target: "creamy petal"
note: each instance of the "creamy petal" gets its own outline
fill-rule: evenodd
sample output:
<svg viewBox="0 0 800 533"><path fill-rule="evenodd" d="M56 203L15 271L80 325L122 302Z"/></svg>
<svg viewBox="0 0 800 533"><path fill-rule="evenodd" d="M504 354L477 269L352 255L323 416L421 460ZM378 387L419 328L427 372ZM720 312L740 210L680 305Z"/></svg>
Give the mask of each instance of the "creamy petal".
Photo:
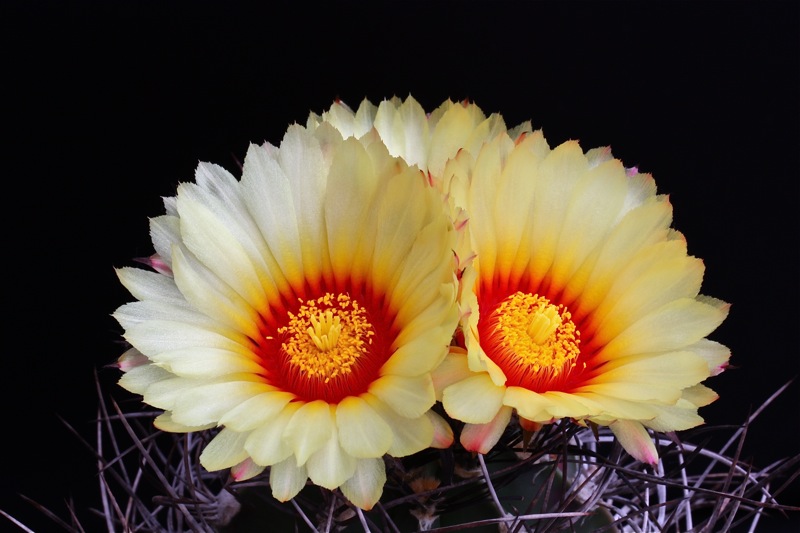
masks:
<svg viewBox="0 0 800 533"><path fill-rule="evenodd" d="M254 359L235 352L214 348L201 347L162 352L153 356L154 361L176 375L180 376L200 379L239 373L258 373L262 371L261 366Z"/></svg>
<svg viewBox="0 0 800 533"><path fill-rule="evenodd" d="M386 478L385 465L383 459L379 458L371 459L357 459L354 473L349 479L342 484L340 488L344 496L355 505L365 510L370 510L378 501L382 494L383 487L386 482Z"/></svg>
<svg viewBox="0 0 800 533"><path fill-rule="evenodd" d="M691 345L685 349L691 351L706 360L709 366L709 372L711 376L715 376L724 371L727 367L731 352L729 348L717 342L706 339L702 339Z"/></svg>
<svg viewBox="0 0 800 533"><path fill-rule="evenodd" d="M169 410L154 418L154 426L163 431L178 433L187 433L200 431L214 427L216 424L210 424L202 426L188 426L175 422L172 417L172 414Z"/></svg>
<svg viewBox="0 0 800 533"><path fill-rule="evenodd" d="M399 415L392 409L376 397L369 394L365 394L361 397L376 411L393 430L393 439L392 444L388 451L389 456L402 457L416 453L430 446L433 441L434 433L433 424L427 416L421 416L417 418L406 418Z"/></svg>
<svg viewBox="0 0 800 533"><path fill-rule="evenodd" d="M274 418L254 429L250 434L244 445L245 449L258 464L265 465L272 465L283 461L294 454L293 449L285 440L284 435L285 429L296 412L302 405L298 402L292 402L285 406L283 410Z"/></svg>
<svg viewBox="0 0 800 533"><path fill-rule="evenodd" d="M125 339L144 354L149 356L162 352L202 346L209 348L216 348L246 354L252 352L248 347L250 340L240 335L233 331L221 329L217 331L213 331L201 326L176 321L158 320L151 320L133 326L125 331Z"/></svg>
<svg viewBox="0 0 800 533"><path fill-rule="evenodd" d="M685 388L682 393L682 399L683 399L691 403L697 407L702 407L710 404L717 400L719 396L715 391L701 384L699 384L694 386Z"/></svg>
<svg viewBox="0 0 800 533"><path fill-rule="evenodd" d="M281 292L285 292L288 285L298 286L302 284L302 252L299 245L300 237L297 215L292 197L292 186L276 158L266 148L251 144L247 152L244 163L241 184L244 201L256 224L269 250L269 256L264 259L268 261L270 275Z"/></svg>
<svg viewBox="0 0 800 533"><path fill-rule="evenodd" d="M268 423L284 410L285 406L294 399L295 395L289 392L277 390L270 390L258 394L244 401L220 417L219 424L238 431L249 431Z"/></svg>
<svg viewBox="0 0 800 533"><path fill-rule="evenodd" d="M258 338L259 332L258 326L259 316L253 307L243 298L223 282L213 273L198 261L181 246L176 246L173 251L173 271L175 281L185 298L197 309L221 324L252 338ZM262 309L268 306L263 305Z"/></svg>
<svg viewBox="0 0 800 533"><path fill-rule="evenodd" d="M608 343L604 350L604 356L617 358L637 353L660 352L679 349L696 342L710 333L720 325L727 314L726 310L717 308L702 302L689 298L683 298L666 304L655 312L641 318Z"/></svg>
<svg viewBox="0 0 800 533"><path fill-rule="evenodd" d="M270 487L273 495L278 501L285 502L295 497L305 485L308 478L305 466L298 466L293 458L291 457L270 467Z"/></svg>
<svg viewBox="0 0 800 533"><path fill-rule="evenodd" d="M421 333L414 338L402 344L382 367L380 371L380 375L394 375L410 377L430 372L438 368L437 362L441 362L447 351L447 336L452 336L453 324L448 327L435 328Z"/></svg>
<svg viewBox="0 0 800 533"><path fill-rule="evenodd" d="M255 266L241 243L210 209L184 193L180 187L187 188L191 184L185 184L179 187L177 204L180 217L181 240L197 259L253 307L257 309L266 308L268 304L262 283Z"/></svg>
<svg viewBox="0 0 800 533"><path fill-rule="evenodd" d="M176 400L173 409L173 416L176 421L189 425L201 425L219 421L221 417L229 411L243 402L265 391L266 386L261 381L246 381L241 378L258 379L254 376L246 374L237 376L241 379L227 382L200 385L186 389Z"/></svg>
<svg viewBox="0 0 800 533"><path fill-rule="evenodd" d="M127 267L116 269L116 273L123 286L138 300L146 301L152 300L179 305L185 305L185 302L173 279L156 273L137 268Z"/></svg>
<svg viewBox="0 0 800 533"><path fill-rule="evenodd" d="M267 468L252 461L252 459L248 458L231 468L231 475L235 481L243 481L254 477L262 473Z"/></svg>
<svg viewBox="0 0 800 533"><path fill-rule="evenodd" d="M180 224L179 217L167 215L150 218L150 235L156 253L164 260L167 265L171 267L172 263L171 254L172 246L180 242Z"/></svg>
<svg viewBox="0 0 800 533"><path fill-rule="evenodd" d="M484 454L488 453L494 446L502 435L510 420L513 409L504 405L497 413L495 417L489 422L484 424L475 424L467 423L461 431L460 441L466 450Z"/></svg>
<svg viewBox="0 0 800 533"><path fill-rule="evenodd" d="M652 419L641 421L644 425L654 430L663 432L672 431L679 431L689 429L700 425L704 423L703 418L698 415L696 405L686 400L681 399L675 405L665 406L653 406L658 414Z"/></svg>
<svg viewBox="0 0 800 533"><path fill-rule="evenodd" d="M336 406L336 422L341 447L350 455L356 458L370 458L379 457L388 451L391 446L393 438L392 428L372 409L366 401L358 397L351 396L344 399Z"/></svg>
<svg viewBox="0 0 800 533"><path fill-rule="evenodd" d="M653 465L658 462L658 454L652 439L642 424L638 421L626 420L619 420L608 425L624 449L632 456L636 459L647 464Z"/></svg>
<svg viewBox="0 0 800 533"><path fill-rule="evenodd" d="M463 349L459 348L453 347L440 365L431 374L437 401L442 401L443 390L455 383L469 377L473 374L469 368L466 355Z"/></svg>
<svg viewBox="0 0 800 533"><path fill-rule="evenodd" d="M409 418L415 418L423 415L435 403L435 394L432 381L429 374L411 377L399 376L382 376L371 383L367 391L377 397L401 416Z"/></svg>
<svg viewBox="0 0 800 533"><path fill-rule="evenodd" d="M592 413L595 408L591 403L575 395L551 391L540 394L520 387L508 387L505 393L504 404L515 408L521 416L531 421L546 423L555 419L567 417L579 419L587 416Z"/></svg>
<svg viewBox="0 0 800 533"><path fill-rule="evenodd" d="M321 400L315 400L300 407L294 414L284 430L284 438L294 452L298 465L303 465L313 453L320 449L330 438L335 429L334 413L332 406Z"/></svg>
<svg viewBox="0 0 800 533"><path fill-rule="evenodd" d="M222 429L206 446L203 450L200 456L200 461L204 468L210 471L216 471L231 467L240 463L249 457L248 453L244 448L244 444L249 434L227 429Z"/></svg>
<svg viewBox="0 0 800 533"><path fill-rule="evenodd" d="M503 404L503 399L505 392L505 387L499 387L494 384L488 374L481 373L451 385L444 389L442 399L443 405L448 414L452 417L465 422L475 424L486 424L496 417Z"/></svg>
<svg viewBox="0 0 800 533"><path fill-rule="evenodd" d="M146 365L150 363L150 360L140 352L134 348L129 348L118 358L116 363L119 369L125 372L127 372L136 367Z"/></svg>
<svg viewBox="0 0 800 533"><path fill-rule="evenodd" d="M430 447L438 449L445 449L451 446L454 441L454 433L452 428L448 422L441 416L433 410L426 412L426 416L430 421L433 427L434 431L433 439Z"/></svg>
<svg viewBox="0 0 800 533"><path fill-rule="evenodd" d="M338 487L354 474L357 460L342 449L340 442L338 431L334 425L331 436L323 446L309 457L306 466L309 477L314 484L333 490Z"/></svg>
<svg viewBox="0 0 800 533"><path fill-rule="evenodd" d="M144 364L128 369L118 382L120 386L132 393L143 395L152 384L162 381L173 378L173 374L153 364Z"/></svg>

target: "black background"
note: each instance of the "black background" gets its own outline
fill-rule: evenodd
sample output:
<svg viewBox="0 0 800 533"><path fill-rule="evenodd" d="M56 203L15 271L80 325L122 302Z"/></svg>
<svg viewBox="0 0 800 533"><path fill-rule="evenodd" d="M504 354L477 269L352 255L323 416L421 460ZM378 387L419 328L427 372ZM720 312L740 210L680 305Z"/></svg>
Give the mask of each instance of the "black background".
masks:
<svg viewBox="0 0 800 533"><path fill-rule="evenodd" d="M800 148L800 14L797 2L392 2L303 4L212 2L6 2L0 6L2 88L4 261L2 375L2 456L0 507L38 531L58 530L17 496L21 492L63 515L64 502L72 497L80 510L96 503L93 459L60 420L91 437L96 406L94 371L111 391L118 373L104 367L120 354L120 329L110 314L131 298L117 281L113 270L151 253L147 219L162 213L161 197L172 195L179 181L191 181L199 160L221 164L236 174L249 142L279 142L287 126L327 109L337 97L355 108L365 96L377 104L384 97L413 95L429 111L448 98L473 100L487 113L500 112L510 127L530 118L552 145L577 138L585 149L608 144L623 163L654 174L660 192L668 193L674 206L674 226L686 235L690 253L704 259L707 271L702 292L732 303L729 319L710 337L732 347L734 369L707 382L721 394L718 402L700 411L711 424L739 424L778 387L800 374L799 254ZM795 382L752 426L743 453L759 467L800 451L800 383ZM800 506L797 483L782 502Z"/></svg>

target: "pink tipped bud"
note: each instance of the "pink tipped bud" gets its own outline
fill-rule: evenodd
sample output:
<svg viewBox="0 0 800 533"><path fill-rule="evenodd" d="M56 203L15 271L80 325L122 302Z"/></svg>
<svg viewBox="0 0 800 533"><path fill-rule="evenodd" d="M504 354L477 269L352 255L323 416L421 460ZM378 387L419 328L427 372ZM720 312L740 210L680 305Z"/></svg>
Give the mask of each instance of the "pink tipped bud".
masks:
<svg viewBox="0 0 800 533"><path fill-rule="evenodd" d="M119 357L116 364L121 371L127 372L133 368L149 363L149 359L134 348L130 348Z"/></svg>
<svg viewBox="0 0 800 533"><path fill-rule="evenodd" d="M135 258L134 260L141 263L146 265L152 268L158 272L166 276L172 277L173 275L171 267L157 254L154 254L149 257L139 258Z"/></svg>

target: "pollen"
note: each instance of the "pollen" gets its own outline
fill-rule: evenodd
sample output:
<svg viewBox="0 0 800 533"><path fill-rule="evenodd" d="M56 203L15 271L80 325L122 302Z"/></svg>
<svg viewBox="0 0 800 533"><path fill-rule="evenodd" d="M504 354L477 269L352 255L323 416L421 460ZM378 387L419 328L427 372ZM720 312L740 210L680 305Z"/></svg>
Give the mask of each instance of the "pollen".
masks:
<svg viewBox="0 0 800 533"><path fill-rule="evenodd" d="M580 332L572 321L571 313L562 305L554 305L547 298L534 294L516 292L502 301L492 313L490 321L489 342L493 348L486 353L491 353L490 357L503 369L514 384L525 384L529 387L535 384L561 377L575 367L580 353Z"/></svg>
<svg viewBox="0 0 800 533"><path fill-rule="evenodd" d="M375 330L367 318L365 309L347 295L327 293L319 298L302 301L296 313L289 312L289 323L277 330L283 339L281 347L288 357L288 363L308 379L320 380L326 384L332 379L349 374L360 357L366 354L375 334Z"/></svg>

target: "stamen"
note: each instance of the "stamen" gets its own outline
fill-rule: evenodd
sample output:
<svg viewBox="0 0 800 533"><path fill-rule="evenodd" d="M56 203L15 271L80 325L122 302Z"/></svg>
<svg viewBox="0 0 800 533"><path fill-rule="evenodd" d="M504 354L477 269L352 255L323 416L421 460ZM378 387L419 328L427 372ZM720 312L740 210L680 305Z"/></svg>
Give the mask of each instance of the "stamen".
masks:
<svg viewBox="0 0 800 533"><path fill-rule="evenodd" d="M286 336L280 348L288 355L288 363L296 368L307 379L319 379L326 383L335 378L351 373L359 357L366 354L375 334L374 328L367 319L365 310L358 302L343 294L335 296L329 292L315 300L302 301L296 314L289 312L289 325L277 329L278 333Z"/></svg>
<svg viewBox="0 0 800 533"><path fill-rule="evenodd" d="M551 383L556 378L563 378L576 366L580 351L580 333L571 319L571 315L563 305L553 305L547 298L534 294L518 292L504 299L489 317L485 347L490 358L501 367L509 380L509 385L520 385L533 390Z"/></svg>

